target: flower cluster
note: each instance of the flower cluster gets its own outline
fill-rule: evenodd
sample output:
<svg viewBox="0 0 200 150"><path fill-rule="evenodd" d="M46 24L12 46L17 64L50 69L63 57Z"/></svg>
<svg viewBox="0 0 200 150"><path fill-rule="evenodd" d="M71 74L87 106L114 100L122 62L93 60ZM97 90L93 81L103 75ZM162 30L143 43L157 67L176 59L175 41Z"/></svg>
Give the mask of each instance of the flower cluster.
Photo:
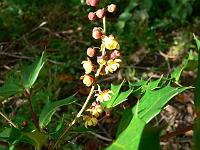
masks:
<svg viewBox="0 0 200 150"><path fill-rule="evenodd" d="M89 20L94 21L98 18L103 20L103 28L99 27L94 27L92 31L92 37L97 40L101 41L100 47L89 47L87 50L87 56L88 56L87 60L81 62L85 71L85 75L81 76L81 80L82 79L84 84L89 87L91 86L95 87L97 78L101 75L106 75L110 73L113 73L120 67L121 59L119 58L121 54L119 48L120 50L120 46L116 38L112 35L107 35L106 32L105 26L106 14L109 13L114 13L116 10L116 6L115 4L111 4L107 6L106 7L97 9L95 12L89 12L88 17ZM112 91L107 89L105 90L101 90L99 84L98 86L98 90L95 91L96 102L93 102L89 109L85 111L90 113L88 115L84 115L83 118L85 121L85 127L91 126L95 126L98 122L97 118L100 116L103 111L101 104L102 102L110 100L113 93ZM94 7L94 9L98 8L100 2L101 3L105 2L106 1L96 0L86 0L86 4L90 6ZM96 62L93 62L96 55Z"/></svg>

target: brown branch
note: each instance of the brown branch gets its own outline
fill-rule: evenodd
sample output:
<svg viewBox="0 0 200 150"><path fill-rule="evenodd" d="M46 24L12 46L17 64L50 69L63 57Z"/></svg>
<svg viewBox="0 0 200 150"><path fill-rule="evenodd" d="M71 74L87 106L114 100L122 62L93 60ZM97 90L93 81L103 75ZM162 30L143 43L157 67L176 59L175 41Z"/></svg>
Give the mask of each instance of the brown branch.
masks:
<svg viewBox="0 0 200 150"><path fill-rule="evenodd" d="M31 114L31 118L33 123L37 129L41 129L39 127L39 121L34 111L33 110L32 103L30 97L30 93L27 89L24 93L25 96L29 103L29 109Z"/></svg>
<svg viewBox="0 0 200 150"><path fill-rule="evenodd" d="M178 135L183 134L188 131L193 130L193 125L189 126L185 128L174 131L166 134L160 137L160 141L165 141L169 139L170 138L174 137Z"/></svg>

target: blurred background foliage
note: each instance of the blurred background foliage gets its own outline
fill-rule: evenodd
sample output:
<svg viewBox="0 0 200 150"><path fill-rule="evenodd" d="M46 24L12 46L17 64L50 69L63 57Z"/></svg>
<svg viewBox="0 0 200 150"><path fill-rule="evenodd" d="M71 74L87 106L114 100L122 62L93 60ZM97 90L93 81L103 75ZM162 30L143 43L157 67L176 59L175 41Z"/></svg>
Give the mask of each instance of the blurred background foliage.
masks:
<svg viewBox="0 0 200 150"><path fill-rule="evenodd" d="M84 0L0 0L0 80L2 84L11 74L15 74L15 79L20 78L20 72L26 65L30 63L45 50L47 51L48 61L41 73L38 82L35 84L32 98L34 107L36 112L40 112L43 105L49 101L64 98L78 91L80 100L87 95L88 89L84 87L79 79L84 72L80 62L86 59L86 49L90 46L98 46L99 43L92 39L91 35L91 31L94 26L100 26L99 21L91 22L87 19L87 13L94 10L86 6ZM127 78L129 80L138 81L142 78L147 78L152 77L159 78L161 73L167 75L176 67L180 65L191 49L195 49L192 33L199 35L200 17L200 0L110 0L106 3L117 3L118 9L115 14L108 14L107 21L108 33L115 34L120 43L123 56L124 63L121 70L116 74L107 78L110 81L117 79ZM64 110L66 114L64 117L70 120L71 116L68 116L67 112L78 112L77 108L72 106L71 108ZM10 113L19 108L8 105L5 109L5 113ZM20 120L28 120L29 114L22 114L23 118L16 118ZM194 75L188 82L187 78L184 82L193 85ZM21 107L19 113L28 112L24 110L28 107ZM59 116L60 123L64 119Z"/></svg>

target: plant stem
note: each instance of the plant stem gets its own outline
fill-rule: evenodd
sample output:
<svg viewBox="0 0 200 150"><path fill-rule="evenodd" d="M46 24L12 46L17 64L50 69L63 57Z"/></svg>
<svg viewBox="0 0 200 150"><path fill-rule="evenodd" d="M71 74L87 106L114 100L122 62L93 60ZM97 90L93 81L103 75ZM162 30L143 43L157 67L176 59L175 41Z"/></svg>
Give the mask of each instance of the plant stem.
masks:
<svg viewBox="0 0 200 150"><path fill-rule="evenodd" d="M194 126L194 134L193 138L194 142L193 148L194 150L198 150L200 146L200 141L199 143L200 139L200 46L199 42L200 42L194 34L194 38L196 42L198 50L198 69L196 83L195 87L195 91L194 100L195 110L197 117L196 116L194 123L195 121Z"/></svg>
<svg viewBox="0 0 200 150"><path fill-rule="evenodd" d="M78 113L74 119L68 126L69 127L66 127L64 131L59 137L54 145L52 149L55 149L57 145L59 142L69 130L76 122L81 116L85 109L92 96L94 92L94 90L96 86L96 81L97 81L101 71L104 65L100 65L95 75L95 82L92 87L91 86L90 92L86 100L81 109ZM103 34L106 34L106 18L104 15L103 20ZM106 55L103 53L105 53L102 49L102 56Z"/></svg>
<svg viewBox="0 0 200 150"><path fill-rule="evenodd" d="M18 128L17 125L14 124L6 115L1 112L0 111L0 115L10 124L15 128Z"/></svg>
<svg viewBox="0 0 200 150"><path fill-rule="evenodd" d="M30 93L27 89L24 93L25 96L29 103L29 108L31 115L32 121L36 128L39 129L40 129L39 124L38 118L37 117L34 111L33 110L32 103L30 97Z"/></svg>
<svg viewBox="0 0 200 150"><path fill-rule="evenodd" d="M105 35L106 33L106 16L104 16L103 19L103 31Z"/></svg>
<svg viewBox="0 0 200 150"><path fill-rule="evenodd" d="M89 102L94 92L94 90L96 86L96 82L100 74L100 72L103 67L103 65L100 65L98 71L97 69L97 73L95 75L95 82L92 87L91 86L90 92L87 98L82 107L74 119L68 126L69 127L66 127L63 133L59 137L53 147L54 150L59 142L69 130L76 122L81 116L87 106L88 102Z"/></svg>

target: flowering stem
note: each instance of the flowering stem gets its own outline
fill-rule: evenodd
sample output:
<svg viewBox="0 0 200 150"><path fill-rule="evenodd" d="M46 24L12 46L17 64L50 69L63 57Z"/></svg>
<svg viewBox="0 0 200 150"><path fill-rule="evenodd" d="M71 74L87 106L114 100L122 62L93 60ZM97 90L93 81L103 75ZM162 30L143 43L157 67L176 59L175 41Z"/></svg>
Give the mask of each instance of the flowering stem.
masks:
<svg viewBox="0 0 200 150"><path fill-rule="evenodd" d="M100 65L98 70L97 71L95 75L95 82L91 88L90 92L85 102L80 110L72 122L66 127L64 131L61 135L57 140L53 147L54 150L59 142L63 137L76 122L81 116L85 109L92 96L94 92L94 90L96 86L96 82L100 74L100 72L103 67L103 65Z"/></svg>
<svg viewBox="0 0 200 150"><path fill-rule="evenodd" d="M106 16L104 16L103 19L103 31L105 35L106 33Z"/></svg>
<svg viewBox="0 0 200 150"><path fill-rule="evenodd" d="M6 115L1 112L0 111L0 115L10 124L15 128L18 128L17 125L14 124Z"/></svg>

